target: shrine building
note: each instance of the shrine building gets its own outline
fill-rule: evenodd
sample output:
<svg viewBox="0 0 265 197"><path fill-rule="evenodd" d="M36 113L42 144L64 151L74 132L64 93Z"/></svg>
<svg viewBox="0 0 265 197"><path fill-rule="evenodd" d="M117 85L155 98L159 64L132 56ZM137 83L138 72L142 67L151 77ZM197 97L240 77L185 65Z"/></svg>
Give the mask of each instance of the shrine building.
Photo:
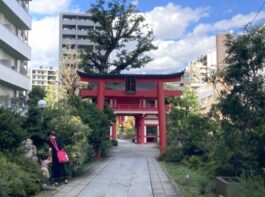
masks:
<svg viewBox="0 0 265 197"><path fill-rule="evenodd" d="M140 144L145 143L159 143L160 147L160 153L163 153L166 147L166 113L170 111L170 106L165 104L165 98L179 96L182 94L182 90L170 90L164 88L164 83L169 82L179 82L184 74L183 72L163 75L164 74L90 74L78 71L81 81L88 82L88 87L90 88L80 90L80 94L81 98L90 98L95 99L99 110L103 110L104 105L109 105L112 109L117 117L128 116L134 116L135 120L135 142ZM116 124L118 123L113 122L110 131L110 139L116 139Z"/></svg>

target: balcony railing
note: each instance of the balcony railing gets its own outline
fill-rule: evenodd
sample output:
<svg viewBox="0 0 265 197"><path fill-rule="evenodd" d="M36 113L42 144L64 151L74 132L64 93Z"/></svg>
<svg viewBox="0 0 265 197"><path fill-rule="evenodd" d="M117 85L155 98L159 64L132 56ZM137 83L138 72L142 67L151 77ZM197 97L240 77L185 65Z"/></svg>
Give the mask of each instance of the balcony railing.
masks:
<svg viewBox="0 0 265 197"><path fill-rule="evenodd" d="M145 106L137 104L119 104L111 106L113 110L117 110L122 111L122 110L126 111L130 110L139 111L158 111L158 107L156 106L147 105ZM167 112L171 111L171 105L165 105L165 108Z"/></svg>

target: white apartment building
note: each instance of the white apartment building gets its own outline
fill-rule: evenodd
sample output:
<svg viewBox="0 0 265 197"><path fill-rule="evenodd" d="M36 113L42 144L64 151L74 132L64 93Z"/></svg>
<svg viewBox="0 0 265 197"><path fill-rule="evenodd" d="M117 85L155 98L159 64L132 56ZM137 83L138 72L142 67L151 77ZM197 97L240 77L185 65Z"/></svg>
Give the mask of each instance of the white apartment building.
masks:
<svg viewBox="0 0 265 197"><path fill-rule="evenodd" d="M58 73L57 69L56 69L52 67L45 66L41 66L37 68L32 68L30 69L31 87L38 86L45 88L46 88L50 85L55 84L58 82Z"/></svg>
<svg viewBox="0 0 265 197"><path fill-rule="evenodd" d="M212 51L205 55L200 57L195 61L194 61L189 65L187 67L185 71L185 82L184 80L185 85L189 87L195 91L197 95L198 100L200 104L200 109L202 113L207 113L211 106L215 101L215 89L214 85L210 82L208 82L208 80L213 74L216 70L217 68L216 55L216 51Z"/></svg>
<svg viewBox="0 0 265 197"><path fill-rule="evenodd" d="M25 99L25 92L30 90L30 79L27 75L28 71L28 62L31 57L31 49L28 43L28 31L31 29L32 21L28 11L29 3L30 0L0 0L0 96L2 101L10 100L10 98L21 98Z"/></svg>
<svg viewBox="0 0 265 197"><path fill-rule="evenodd" d="M206 81L216 70L216 51L212 51L207 54L200 57L196 60L190 63L187 67L185 72L189 75L189 82L192 89L195 89L201 87Z"/></svg>

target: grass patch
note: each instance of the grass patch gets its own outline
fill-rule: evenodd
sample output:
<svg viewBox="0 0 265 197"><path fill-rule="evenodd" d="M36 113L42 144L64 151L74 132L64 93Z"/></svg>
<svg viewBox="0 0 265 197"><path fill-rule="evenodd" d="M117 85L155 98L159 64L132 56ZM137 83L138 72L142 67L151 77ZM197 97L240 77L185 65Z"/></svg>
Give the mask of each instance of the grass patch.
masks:
<svg viewBox="0 0 265 197"><path fill-rule="evenodd" d="M185 166L167 162L163 162L163 164L166 168L168 172L174 180L178 185L181 191L183 197L215 197L214 192L215 188L215 184L214 180L211 179L201 171L187 168ZM189 178L185 178L187 174Z"/></svg>

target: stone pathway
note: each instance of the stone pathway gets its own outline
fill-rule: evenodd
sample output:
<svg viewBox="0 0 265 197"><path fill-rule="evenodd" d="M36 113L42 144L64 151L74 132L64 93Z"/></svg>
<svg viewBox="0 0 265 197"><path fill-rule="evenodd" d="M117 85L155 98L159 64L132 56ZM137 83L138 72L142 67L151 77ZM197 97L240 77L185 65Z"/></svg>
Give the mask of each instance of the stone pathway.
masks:
<svg viewBox="0 0 265 197"><path fill-rule="evenodd" d="M156 160L156 158L159 154L159 149L152 144L138 145L126 140L119 140L119 146L113 150L110 158L102 161L95 162L89 170L81 177L71 180L68 185L62 185L55 190L55 191L44 193L38 197L46 197L50 196L59 197L180 197L177 193L176 189L166 174L161 166Z"/></svg>

